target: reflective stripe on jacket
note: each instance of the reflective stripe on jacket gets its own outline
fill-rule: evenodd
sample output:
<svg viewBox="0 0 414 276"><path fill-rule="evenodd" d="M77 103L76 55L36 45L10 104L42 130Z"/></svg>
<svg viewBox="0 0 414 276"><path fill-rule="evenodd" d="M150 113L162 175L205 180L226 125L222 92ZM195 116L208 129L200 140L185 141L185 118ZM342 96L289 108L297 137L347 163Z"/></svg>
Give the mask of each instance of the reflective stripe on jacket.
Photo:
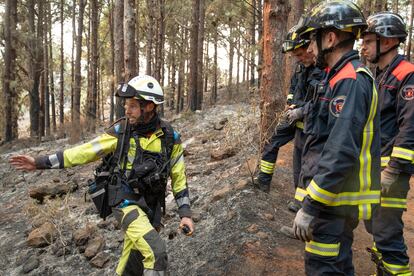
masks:
<svg viewBox="0 0 414 276"><path fill-rule="evenodd" d="M382 164L384 167L388 165L400 171L412 174L414 173L414 65L406 60L400 55L396 55L390 65L377 75L376 80L379 87L379 92L381 116L381 146Z"/></svg>
<svg viewBox="0 0 414 276"><path fill-rule="evenodd" d="M330 70L327 77L320 85L314 98L310 104L311 108L305 122L305 133L309 136L306 142L303 153L304 157L300 180L307 189L303 207L306 212L318 217L321 213L357 217L361 219L370 219L372 211L372 204L378 204L380 200L380 143L378 101L378 97L374 80L369 71L360 61L357 51L350 51Z"/></svg>

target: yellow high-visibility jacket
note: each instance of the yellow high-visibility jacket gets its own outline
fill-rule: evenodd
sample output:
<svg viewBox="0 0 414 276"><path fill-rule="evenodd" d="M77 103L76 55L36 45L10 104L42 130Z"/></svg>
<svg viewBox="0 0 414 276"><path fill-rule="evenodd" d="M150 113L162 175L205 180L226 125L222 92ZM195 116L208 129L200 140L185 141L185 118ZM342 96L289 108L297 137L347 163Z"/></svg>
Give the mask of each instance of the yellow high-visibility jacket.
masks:
<svg viewBox="0 0 414 276"><path fill-rule="evenodd" d="M100 159L106 155L112 153L116 150L118 139L118 134L123 126L123 121L119 121L109 128L105 133L86 143L62 151L58 151L51 155L37 157L35 160L37 169L52 169L67 168L92 162ZM183 148L181 144L180 135L174 130L174 143L171 155L170 168L170 172L172 191L178 206L178 210L180 217L191 217L190 201L185 172L185 167L183 153ZM142 149L154 152L162 152L161 137L165 134L161 127L146 137L139 137L140 145ZM131 170L134 159L137 151L135 139L131 137L129 142L130 146L128 151L127 170ZM162 124L167 124L164 120Z"/></svg>

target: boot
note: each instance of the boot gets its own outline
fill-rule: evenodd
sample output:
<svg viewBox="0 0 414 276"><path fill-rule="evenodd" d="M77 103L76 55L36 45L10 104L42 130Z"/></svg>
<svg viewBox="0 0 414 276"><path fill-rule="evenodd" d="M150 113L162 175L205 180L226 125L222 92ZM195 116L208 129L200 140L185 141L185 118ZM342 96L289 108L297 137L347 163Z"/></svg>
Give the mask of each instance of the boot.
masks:
<svg viewBox="0 0 414 276"><path fill-rule="evenodd" d="M270 191L270 185L272 177L273 176L262 172L260 172L257 178L255 178L254 183L257 188L262 191L266 193L269 193Z"/></svg>

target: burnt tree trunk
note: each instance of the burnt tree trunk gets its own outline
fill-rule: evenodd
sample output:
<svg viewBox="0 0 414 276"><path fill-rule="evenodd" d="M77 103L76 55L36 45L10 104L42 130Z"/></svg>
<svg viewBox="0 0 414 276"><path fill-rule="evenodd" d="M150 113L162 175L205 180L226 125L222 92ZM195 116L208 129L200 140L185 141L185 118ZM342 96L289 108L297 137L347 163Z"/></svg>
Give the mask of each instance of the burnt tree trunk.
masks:
<svg viewBox="0 0 414 276"><path fill-rule="evenodd" d="M412 60L411 59L411 53L412 35L413 22L414 16L414 0L412 0L411 3L411 12L409 28L408 41L406 49L406 56L408 61Z"/></svg>
<svg viewBox="0 0 414 276"><path fill-rule="evenodd" d="M124 4L124 0L115 0L114 17L114 44L115 54L114 58L115 68L115 83L116 87L119 83L125 82L124 52L124 33L123 24ZM120 98L116 96L116 103L115 108L116 120L124 116L124 110L122 106L122 102Z"/></svg>
<svg viewBox="0 0 414 276"><path fill-rule="evenodd" d="M250 49L251 47L250 54L250 86L254 86L255 80L255 60L256 34L256 25L257 9L256 0L252 0L252 5L251 3L252 9L252 18L250 28L250 40L251 38L250 45Z"/></svg>
<svg viewBox="0 0 414 276"><path fill-rule="evenodd" d="M261 76L262 72L263 60L263 13L262 0L257 0L257 20L258 39L259 43L258 52L258 64L257 68L258 76L258 80L257 87L260 88Z"/></svg>
<svg viewBox="0 0 414 276"><path fill-rule="evenodd" d="M153 74L152 70L153 46L154 20L154 12L155 0L146 0L147 6L148 15L147 26L147 32L146 37L147 41L146 50L146 73L147 75L151 75Z"/></svg>
<svg viewBox="0 0 414 276"><path fill-rule="evenodd" d="M135 9L135 0L124 0L124 38L125 60L125 81L128 81L137 75L136 52L135 34L136 21L135 23L136 18Z"/></svg>
<svg viewBox="0 0 414 276"><path fill-rule="evenodd" d="M78 27L76 39L76 53L75 62L74 93L73 112L73 116L71 136L71 142L78 142L81 137L81 132L80 109L81 87L81 62L82 44L83 22L83 18L85 5L84 0L79 0L79 8L78 23Z"/></svg>
<svg viewBox="0 0 414 276"><path fill-rule="evenodd" d="M90 0L91 14L90 13L91 23L91 32L90 37L91 41L90 46L90 95L88 117L88 130L95 133L96 127L97 114L98 96L98 78L97 74L98 68L99 50L98 49L98 39L99 17L99 5L97 0Z"/></svg>
<svg viewBox="0 0 414 276"><path fill-rule="evenodd" d="M211 105L215 105L217 100L218 82L218 26L217 22L214 22L213 27L214 25L214 48L213 67L213 86L211 90Z"/></svg>
<svg viewBox="0 0 414 276"><path fill-rule="evenodd" d="M199 94L197 90L198 86L197 84L198 56L199 58L198 51L198 43L199 35L198 37L199 27L199 18L200 12L199 14L200 4L201 0L192 0L192 16L191 37L190 48L191 52L190 63L190 72L188 96L188 107L191 111L195 111L197 109L198 97Z"/></svg>
<svg viewBox="0 0 414 276"><path fill-rule="evenodd" d="M41 69L42 61L41 36L41 28L36 27L35 20L35 0L28 0L28 20L30 33L29 36L28 46L28 50L34 58L29 61L29 69L30 75L33 81L30 91L30 136L40 138L40 122L39 111L40 107L39 88L41 74L42 68ZM39 17L42 13L37 13L38 15L37 26L41 25L42 19L43 18Z"/></svg>
<svg viewBox="0 0 414 276"><path fill-rule="evenodd" d="M110 68L111 72L110 81L110 121L111 125L114 121L115 113L115 105L114 101L115 93L115 52L114 47L115 49L114 36L114 8L113 10L114 5L113 0L110 3L111 7L109 15L110 16L109 21L109 28L111 51Z"/></svg>
<svg viewBox="0 0 414 276"><path fill-rule="evenodd" d="M17 30L17 1L13 0L6 0L4 24L4 67L3 84L4 106L4 110L5 118L4 122L5 126L4 141L11 141L18 138L18 128L17 121L18 117L17 102L18 98L16 85L16 54L17 36L16 38Z"/></svg>
<svg viewBox="0 0 414 276"><path fill-rule="evenodd" d="M283 89L284 65L283 55L280 50L284 39L287 22L286 14L288 13L288 3L281 0L265 0L263 12L263 32L264 36L263 51L263 67L260 93L261 97L260 110L261 108L261 130L260 134L261 148L263 147L264 142L270 138L275 127L278 112L282 111L284 107L285 98Z"/></svg>
<svg viewBox="0 0 414 276"><path fill-rule="evenodd" d="M64 23L64 0L60 0L60 22L61 26L60 33L61 31L60 50L60 79L59 83L60 87L59 111L59 120L61 127L64 123L64 43L63 39Z"/></svg>

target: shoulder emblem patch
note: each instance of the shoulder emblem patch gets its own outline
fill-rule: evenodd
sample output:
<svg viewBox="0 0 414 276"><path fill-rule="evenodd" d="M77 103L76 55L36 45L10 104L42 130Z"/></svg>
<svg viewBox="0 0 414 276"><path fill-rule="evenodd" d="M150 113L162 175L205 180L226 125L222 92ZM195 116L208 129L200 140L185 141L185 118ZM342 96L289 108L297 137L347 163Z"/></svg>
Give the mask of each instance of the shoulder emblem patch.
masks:
<svg viewBox="0 0 414 276"><path fill-rule="evenodd" d="M333 98L330 102L329 109L332 115L336 117L340 117L339 116L342 110L343 106L345 102L346 96L340 96Z"/></svg>
<svg viewBox="0 0 414 276"><path fill-rule="evenodd" d="M406 85L400 90L400 94L403 99L409 101L414 99L414 85Z"/></svg>

